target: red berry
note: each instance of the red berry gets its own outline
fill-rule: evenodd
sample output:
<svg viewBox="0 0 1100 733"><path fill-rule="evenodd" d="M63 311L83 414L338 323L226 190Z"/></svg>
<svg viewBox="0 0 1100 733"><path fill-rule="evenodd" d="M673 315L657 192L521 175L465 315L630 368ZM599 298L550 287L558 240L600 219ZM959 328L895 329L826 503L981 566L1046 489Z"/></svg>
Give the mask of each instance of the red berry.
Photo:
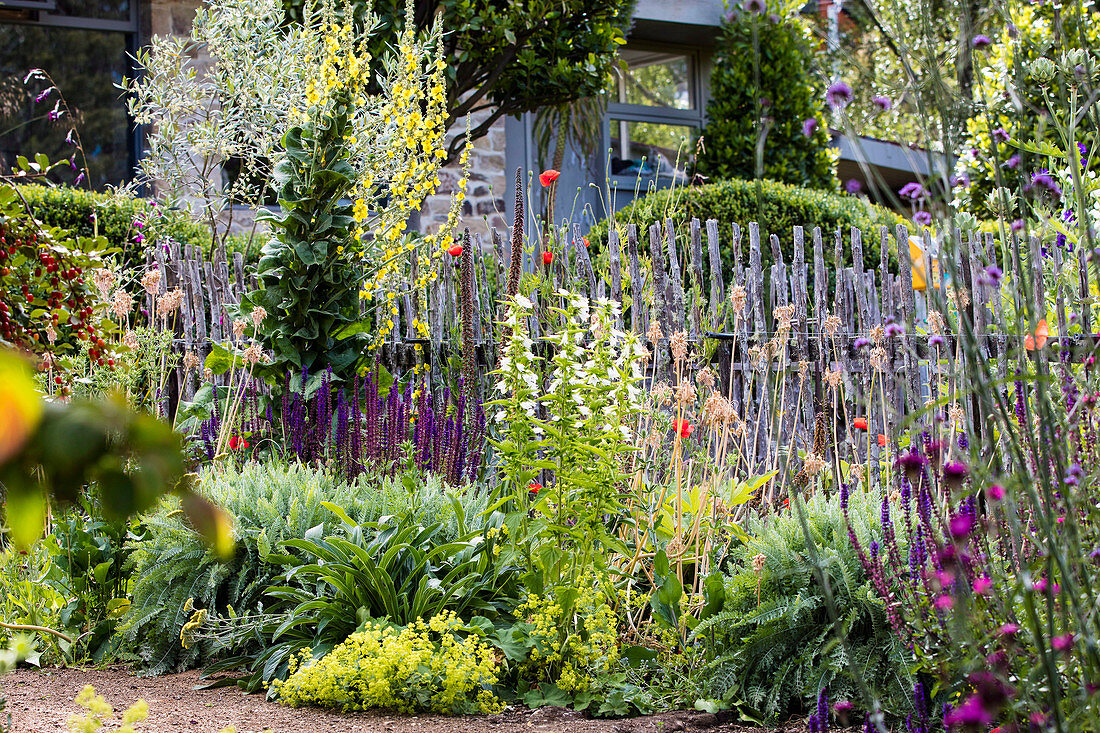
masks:
<svg viewBox="0 0 1100 733"><path fill-rule="evenodd" d="M63 383L63 378L59 375L54 377L54 380L55 384L60 385Z"/></svg>

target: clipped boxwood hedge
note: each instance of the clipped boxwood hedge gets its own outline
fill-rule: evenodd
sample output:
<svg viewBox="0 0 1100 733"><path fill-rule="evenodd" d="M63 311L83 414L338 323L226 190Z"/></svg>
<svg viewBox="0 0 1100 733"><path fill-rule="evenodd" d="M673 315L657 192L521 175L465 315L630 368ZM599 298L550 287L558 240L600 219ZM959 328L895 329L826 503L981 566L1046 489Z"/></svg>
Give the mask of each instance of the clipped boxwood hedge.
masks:
<svg viewBox="0 0 1100 733"><path fill-rule="evenodd" d="M79 236L92 236L97 232L106 239L109 245L123 248L127 265L140 266L144 261L144 254L148 246L163 237L173 238L183 245L190 244L203 252L204 257L209 258L212 240L209 227L193 220L183 211L162 209L154 214L150 200L122 194L98 193L66 186L46 186L30 184L18 187L37 218L47 225L64 228ZM248 247L245 237L230 237L226 249L244 252L247 260L256 260L258 247ZM137 245L133 240L138 231L133 223L136 219L147 223L140 231L146 241Z"/></svg>
<svg viewBox="0 0 1100 733"><path fill-rule="evenodd" d="M863 242L865 267L878 267L880 263L878 230L885 225L893 235L897 224L907 224L912 233L917 227L896 213L856 196L842 195L765 180L759 181L762 197L757 208L757 181L732 179L703 185L653 191L616 213L614 219L622 234L629 223L638 225L640 249L648 249L648 229L651 224L672 218L680 234L687 235L692 217L704 222L712 218L719 222L719 239L726 281L730 279L734 260L732 246L732 222L742 227L742 262L748 266L748 225L755 220L760 226L762 247L761 252L765 275L773 261L767 235L778 235L785 261L789 266L793 259L793 227L799 225L805 228L806 257L812 268L812 228L818 225L822 228L826 243L826 261L832 263L833 233L840 226L845 232L845 252L849 254L848 227L859 227L864 233ZM608 222L605 218L595 226L589 236L592 246L603 246L607 240Z"/></svg>

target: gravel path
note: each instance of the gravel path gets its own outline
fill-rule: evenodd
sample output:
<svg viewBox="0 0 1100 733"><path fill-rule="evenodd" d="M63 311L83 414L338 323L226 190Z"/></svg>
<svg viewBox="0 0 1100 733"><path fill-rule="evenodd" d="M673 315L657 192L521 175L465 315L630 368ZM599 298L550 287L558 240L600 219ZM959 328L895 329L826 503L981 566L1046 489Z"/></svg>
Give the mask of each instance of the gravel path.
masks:
<svg viewBox="0 0 1100 733"><path fill-rule="evenodd" d="M410 716L380 712L342 714L316 709L291 709L266 701L262 695L246 695L234 687L205 690L192 689L200 682L196 672L151 678L134 676L124 666L104 669L49 668L41 670L21 669L0 678L0 692L7 699L15 733L56 733L67 730L66 721L78 710L72 699L88 683L119 711L141 698L149 704L150 718L137 729L143 733L219 733L225 726L235 726L238 733L511 733L674 733L678 731L707 731L715 733L803 733L807 729L800 722L786 727L766 730L727 723L718 716L692 711L677 712L625 720L590 720L568 709L552 708L510 710L498 716L445 717L428 715Z"/></svg>

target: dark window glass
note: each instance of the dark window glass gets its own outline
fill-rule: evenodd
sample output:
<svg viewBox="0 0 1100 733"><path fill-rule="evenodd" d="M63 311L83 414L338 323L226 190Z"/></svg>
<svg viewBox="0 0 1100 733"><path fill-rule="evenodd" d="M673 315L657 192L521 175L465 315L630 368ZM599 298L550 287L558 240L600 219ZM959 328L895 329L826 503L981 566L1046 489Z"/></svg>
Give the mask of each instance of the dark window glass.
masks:
<svg viewBox="0 0 1100 733"><path fill-rule="evenodd" d="M5 168L9 169L17 154L32 158L37 153L44 153L53 161L70 159L75 147L65 139L74 122L85 151L90 182L95 189L121 184L131 178L133 165L131 127L122 97L116 86L130 70L127 54L127 33L28 25L0 24L0 157ZM35 102L35 94L46 86L41 83L24 88L23 79L31 68L41 68L49 73L63 94L73 117L52 121L47 117L59 99L55 91L42 102ZM77 177L77 171L66 169L57 173L58 182L70 183Z"/></svg>
<svg viewBox="0 0 1100 733"><path fill-rule="evenodd" d="M78 17L113 20L130 20L131 0L57 0L57 7L56 14Z"/></svg>
<svg viewBox="0 0 1100 733"><path fill-rule="evenodd" d="M681 179L685 177L688 158L694 151L695 128L690 126L643 121L630 121L610 119L610 127L612 151L611 174L622 175Z"/></svg>

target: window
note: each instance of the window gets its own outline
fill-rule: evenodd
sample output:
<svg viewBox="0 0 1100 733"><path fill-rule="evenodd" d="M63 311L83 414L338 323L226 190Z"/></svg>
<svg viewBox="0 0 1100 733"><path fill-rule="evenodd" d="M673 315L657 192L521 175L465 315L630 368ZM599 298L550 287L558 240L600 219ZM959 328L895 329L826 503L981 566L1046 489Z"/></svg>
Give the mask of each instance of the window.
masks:
<svg viewBox="0 0 1100 733"><path fill-rule="evenodd" d="M87 158L88 178L95 190L123 183L131 179L136 158L135 136L117 85L134 71L129 57L136 47L138 24L136 0L0 0L0 164L7 170L19 154L30 158L42 152L55 162L72 158L74 147L66 138L74 122ZM50 113L57 101L56 93L37 103L34 95L45 86L24 87L23 80L29 70L38 67L48 72L64 96L74 119L50 120ZM60 182L73 183L78 172L67 166L57 176Z"/></svg>
<svg viewBox="0 0 1100 733"><path fill-rule="evenodd" d="M611 151L608 176L629 178L631 183L639 177L669 183L687 177L687 161L693 153L698 131L702 124L702 108L697 55L691 50L645 45L628 45L621 51L622 65L610 88L607 121L608 146Z"/></svg>

